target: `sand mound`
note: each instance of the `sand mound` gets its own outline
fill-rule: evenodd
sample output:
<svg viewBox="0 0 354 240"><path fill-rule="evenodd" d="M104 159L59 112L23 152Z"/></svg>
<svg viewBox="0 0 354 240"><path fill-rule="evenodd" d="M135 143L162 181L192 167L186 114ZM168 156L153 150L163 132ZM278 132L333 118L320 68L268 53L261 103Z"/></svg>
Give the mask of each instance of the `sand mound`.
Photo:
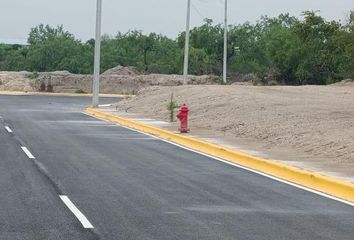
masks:
<svg viewBox="0 0 354 240"><path fill-rule="evenodd" d="M133 67L129 67L117 66L104 72L102 75L113 75L130 76L137 75L139 74L137 70Z"/></svg>
<svg viewBox="0 0 354 240"><path fill-rule="evenodd" d="M71 93L80 92L90 93L92 89L92 75L88 75L72 74L67 71L55 71L57 72L38 73L38 76L28 72L0 72L0 91L17 91L40 92ZM118 66L103 73L100 79L100 93L117 94L134 94L143 88L151 86L175 86L182 85L183 80L183 76L179 75L150 74L144 75L137 72L135 68L131 67L126 67ZM190 76L189 84L215 84L218 80L218 78L214 76Z"/></svg>
<svg viewBox="0 0 354 240"><path fill-rule="evenodd" d="M30 73L24 71L22 72L0 72L0 91L31 91L33 88L32 82L30 78L29 79Z"/></svg>
<svg viewBox="0 0 354 240"><path fill-rule="evenodd" d="M191 129L205 129L212 132L216 135L230 137L236 144L244 142L255 150L263 151L278 154L282 153L282 159L290 159L291 155L294 161L302 159L300 155L306 155L308 160L313 162L315 160L322 164L334 164L336 168L342 166L345 171L351 171L354 176L354 123L354 88L318 86L289 87L285 86L263 87L245 86L219 86L153 87L140 91L136 98L125 100L118 104L118 110L133 113L137 113L147 117L168 121L169 115L166 107L173 91L178 104L187 103L191 109Z"/></svg>
<svg viewBox="0 0 354 240"><path fill-rule="evenodd" d="M343 80L339 82L332 84L330 85L333 86L354 86L354 80L352 79L346 79L344 80Z"/></svg>

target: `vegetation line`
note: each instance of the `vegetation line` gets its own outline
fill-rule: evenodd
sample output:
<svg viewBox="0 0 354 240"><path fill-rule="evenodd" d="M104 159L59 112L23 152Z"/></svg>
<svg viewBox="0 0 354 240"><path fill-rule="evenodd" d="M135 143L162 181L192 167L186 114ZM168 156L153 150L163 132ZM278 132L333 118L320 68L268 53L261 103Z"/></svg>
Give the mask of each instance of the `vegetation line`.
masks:
<svg viewBox="0 0 354 240"><path fill-rule="evenodd" d="M350 13L347 21L328 21L314 12L309 11L303 13L303 18L299 19L288 14L283 14L275 18L263 17L254 24L247 22L243 24L229 26L229 43L228 47L229 77L231 81L251 79L260 84L285 84L292 85L315 84L329 84L344 79L354 77L354 10ZM11 71L18 71L25 70L33 72L34 79L37 72L44 72L60 70L67 70L73 73L88 74L92 72L93 64L94 40L92 39L84 43L78 40L61 26L55 27L40 25L31 30L28 39L28 46L0 44L0 70ZM175 40L155 33L145 35L140 31L131 31L124 34L119 32L115 37L104 36L102 44L102 72L117 65L128 66L135 66L138 70L148 73L182 74L183 59L184 31ZM214 24L212 20L206 18L204 24L191 30L190 69L190 73L195 75L210 74L221 75L222 71L223 47L223 26L219 24Z"/></svg>

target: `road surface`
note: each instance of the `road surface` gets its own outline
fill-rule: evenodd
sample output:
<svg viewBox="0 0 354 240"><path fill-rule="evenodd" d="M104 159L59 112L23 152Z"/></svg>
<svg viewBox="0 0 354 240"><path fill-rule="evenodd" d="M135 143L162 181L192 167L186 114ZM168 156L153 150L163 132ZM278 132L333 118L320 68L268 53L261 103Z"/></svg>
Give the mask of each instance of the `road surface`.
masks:
<svg viewBox="0 0 354 240"><path fill-rule="evenodd" d="M17 96L0 96L0 238L5 240L50 239L114 239L150 240L191 239L288 240L299 239L319 240L323 239L354 240L354 207L315 194L183 149L151 137L93 118L82 113L82 109L90 104L90 99L83 97ZM105 104L115 99L103 99Z"/></svg>

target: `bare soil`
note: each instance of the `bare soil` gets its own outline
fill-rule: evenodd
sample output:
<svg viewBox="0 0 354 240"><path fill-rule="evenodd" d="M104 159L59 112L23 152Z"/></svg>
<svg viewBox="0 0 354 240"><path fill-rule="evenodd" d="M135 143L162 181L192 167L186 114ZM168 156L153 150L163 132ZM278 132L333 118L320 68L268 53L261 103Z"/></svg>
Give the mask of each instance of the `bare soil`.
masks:
<svg viewBox="0 0 354 240"><path fill-rule="evenodd" d="M354 182L354 84L352 80L329 86L303 86L299 87L283 86L262 87L246 86L221 86L217 85L162 87L150 87L139 92L137 96L118 103L116 107L118 111L137 114L158 120L169 121L169 115L167 107L172 92L179 105L186 103L191 108L190 117L191 133L224 144L267 158L277 159L299 167L339 177Z"/></svg>
<svg viewBox="0 0 354 240"><path fill-rule="evenodd" d="M0 91L12 91L35 92L73 93L92 93L92 75L72 74L66 71L59 71L57 72L40 73L36 76L29 72L0 72ZM182 85L183 80L183 76L179 75L149 74L141 74L131 67L124 67L118 66L103 73L100 79L100 92L107 94L134 94L143 88L151 86L175 86ZM214 84L219 79L214 76L190 76L190 84Z"/></svg>

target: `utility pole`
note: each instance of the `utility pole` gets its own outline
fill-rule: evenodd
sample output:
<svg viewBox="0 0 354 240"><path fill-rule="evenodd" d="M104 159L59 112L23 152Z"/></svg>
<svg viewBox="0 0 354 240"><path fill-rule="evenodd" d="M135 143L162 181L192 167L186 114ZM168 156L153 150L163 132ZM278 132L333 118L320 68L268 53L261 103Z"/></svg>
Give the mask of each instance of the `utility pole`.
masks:
<svg viewBox="0 0 354 240"><path fill-rule="evenodd" d="M227 48L228 40L227 42L228 32L228 28L227 23L228 25L228 4L227 0L225 0L225 18L224 35L224 54L223 71L223 81L225 85L227 82L227 55L228 53Z"/></svg>
<svg viewBox="0 0 354 240"><path fill-rule="evenodd" d="M94 66L93 86L92 91L93 95L92 104L93 107L98 107L99 105L99 93L100 63L101 42L101 25L102 5L102 0L97 0L97 4L96 23L96 28L95 45Z"/></svg>
<svg viewBox="0 0 354 240"><path fill-rule="evenodd" d="M189 57L189 44L190 26L190 16L191 0L188 0L187 9L187 13L186 28L185 45L184 62L184 74L183 85L186 85L188 81L188 75Z"/></svg>

